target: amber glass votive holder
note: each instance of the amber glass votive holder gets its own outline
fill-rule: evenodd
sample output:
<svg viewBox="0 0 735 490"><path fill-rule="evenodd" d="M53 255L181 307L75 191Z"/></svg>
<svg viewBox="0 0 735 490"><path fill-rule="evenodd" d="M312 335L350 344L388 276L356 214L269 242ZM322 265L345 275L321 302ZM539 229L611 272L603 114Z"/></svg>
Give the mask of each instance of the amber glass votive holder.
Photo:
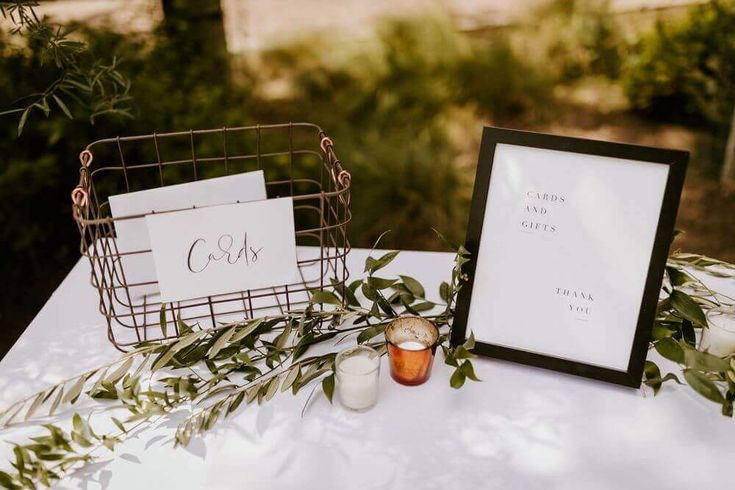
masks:
<svg viewBox="0 0 735 490"><path fill-rule="evenodd" d="M385 333L391 376L397 382L404 385L413 386L422 384L428 380L430 376L439 336L439 331L436 325L430 321L418 316L405 315L394 319L386 328Z"/></svg>

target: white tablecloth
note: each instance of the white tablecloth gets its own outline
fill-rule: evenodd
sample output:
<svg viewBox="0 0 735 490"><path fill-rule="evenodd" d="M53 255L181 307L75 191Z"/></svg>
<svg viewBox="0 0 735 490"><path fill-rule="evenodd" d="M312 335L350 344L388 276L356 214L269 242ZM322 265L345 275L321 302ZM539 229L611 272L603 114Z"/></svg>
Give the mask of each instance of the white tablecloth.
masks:
<svg viewBox="0 0 735 490"><path fill-rule="evenodd" d="M489 359L477 360L475 368L483 383L468 382L459 392L448 387L449 369L438 354L431 379L425 385L408 388L392 382L383 359L379 403L370 413L354 414L318 395L302 419L301 410L310 390L302 390L297 397L282 393L262 407L251 406L241 409L206 436L194 439L188 448L171 449L174 421L148 430L118 447L114 457L92 466L61 483L61 488L157 489L313 489L426 489L513 488L532 489L729 488L732 484L731 468L735 460L735 421L721 416L717 407L685 387L667 384L655 399L651 392L626 388ZM119 356L107 339L104 321L98 312L96 292L90 286L86 258L77 264L0 364L0 406ZM420 279L435 296L438 283L448 277L453 256L449 254L405 251L380 275L407 274ZM360 275L367 250L352 250L347 264L355 278ZM717 280L716 287L735 293L733 281Z"/></svg>

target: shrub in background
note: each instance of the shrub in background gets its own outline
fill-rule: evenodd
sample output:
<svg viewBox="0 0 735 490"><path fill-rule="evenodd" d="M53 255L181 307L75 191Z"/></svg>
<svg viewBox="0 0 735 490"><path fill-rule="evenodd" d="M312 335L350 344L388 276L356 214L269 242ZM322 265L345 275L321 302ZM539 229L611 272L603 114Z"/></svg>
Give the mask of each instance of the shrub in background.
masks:
<svg viewBox="0 0 735 490"><path fill-rule="evenodd" d="M718 0L692 7L685 18L677 22L659 23L654 31L642 37L635 46L634 53L626 64L622 80L626 94L634 108L648 115L659 118L697 124L708 123L723 126L729 123L735 101L735 0Z"/></svg>
<svg viewBox="0 0 735 490"><path fill-rule="evenodd" d="M214 127L248 122L247 111L243 111L249 92L247 85L230 89L222 78L203 76L206 59L195 63L177 56L176 50L166 49L157 34L151 39L137 39L104 30L80 28L80 34L88 40L91 48L107 54L114 53L126 60L121 66L135 88L131 111L135 118L98 118L93 126L81 107L70 107L77 119L69 121L60 111L52 111L47 119L37 110L29 118L21 138L17 139L17 117L0 117L0 242L4 245L0 258L0 282L5 285L0 300L0 351L4 353L79 257L79 235L71 216L70 191L78 181L79 153L87 143L99 138L122 134L137 134L163 130ZM53 80L52 75L40 67L40 53L32 43L28 47L11 46L4 38L0 41L0 98L6 105L20 97L44 88ZM188 68L192 75L180 74Z"/></svg>
<svg viewBox="0 0 735 490"><path fill-rule="evenodd" d="M319 123L334 137L337 152L353 175L353 220L348 231L354 246L370 246L385 229L393 229L384 246L414 249L439 248L432 227L438 228L453 241L463 240L473 176L473 169L457 166L458 148L450 133L458 112L468 114L481 113L495 121L518 117L543 105L551 93L542 73L523 61L501 36L485 40L470 40L445 19L423 18L385 22L375 40L351 50L341 48L338 40L302 42L263 54L257 64L248 58L229 59L223 75L221 58L178 51L169 31L160 29L151 36L133 37L102 29L78 28L94 51L124 59L120 69L131 80L131 119L100 118L93 126L84 117L70 122L58 111L45 120L32 115L20 140L15 139L16 119L0 117L0 193L0 237L10 252L0 259L0 282L32 285L32 295L14 287L2 295L0 317L7 335L0 336L0 351L4 351L22 328L77 259L79 236L71 217L69 193L78 180L78 153L90 140L117 135L303 120ZM32 46L20 50L2 45L0 63L0 100L11 101L44 85L35 70L37 54Z"/></svg>
<svg viewBox="0 0 735 490"><path fill-rule="evenodd" d="M538 7L532 16L529 24L522 32L524 52L554 75L556 81L567 82L591 75L599 75L614 79L619 76L622 61L626 51L626 45L616 16L611 13L609 0L553 0Z"/></svg>

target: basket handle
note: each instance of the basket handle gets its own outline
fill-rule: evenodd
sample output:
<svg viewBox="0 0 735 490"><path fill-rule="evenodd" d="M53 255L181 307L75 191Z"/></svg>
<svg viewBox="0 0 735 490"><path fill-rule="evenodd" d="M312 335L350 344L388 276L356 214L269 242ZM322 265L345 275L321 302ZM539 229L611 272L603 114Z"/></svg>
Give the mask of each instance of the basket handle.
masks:
<svg viewBox="0 0 735 490"><path fill-rule="evenodd" d="M93 160L93 155L91 151L86 149L80 153L79 158L81 164L80 171L80 177L79 184L72 190L71 195L72 204L75 212L80 212L88 206L89 202L89 167Z"/></svg>
<svg viewBox="0 0 735 490"><path fill-rule="evenodd" d="M77 186L72 190L71 195L72 204L80 208L85 208L88 203L88 195L87 191L80 186Z"/></svg>
<svg viewBox="0 0 735 490"><path fill-rule="evenodd" d="M321 132L320 147L330 160L332 160L336 171L336 176L334 170L332 174L335 181L345 188L351 184L351 175L348 171L343 169L341 160L338 159L333 149L333 141L323 132Z"/></svg>

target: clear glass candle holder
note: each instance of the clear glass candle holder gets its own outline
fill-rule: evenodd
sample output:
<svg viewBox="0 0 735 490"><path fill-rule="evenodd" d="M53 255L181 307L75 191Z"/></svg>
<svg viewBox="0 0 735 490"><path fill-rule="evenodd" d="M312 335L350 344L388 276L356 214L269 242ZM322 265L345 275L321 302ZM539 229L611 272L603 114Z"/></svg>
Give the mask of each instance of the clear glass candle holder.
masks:
<svg viewBox="0 0 735 490"><path fill-rule="evenodd" d="M380 361L380 356L378 352L370 347L361 345L344 350L337 354L335 361L335 376L337 397L343 406L354 411L365 411L371 408L377 403L379 383Z"/></svg>
<svg viewBox="0 0 735 490"><path fill-rule="evenodd" d="M394 380L403 385L413 386L422 384L429 379L439 336L439 330L434 323L421 317L405 315L397 318L388 325L385 332L391 375Z"/></svg>
<svg viewBox="0 0 735 490"><path fill-rule="evenodd" d="M735 353L735 308L731 307L718 307L708 310L706 315L708 327L702 329L702 335L700 343L700 349L705 350L714 355L722 357Z"/></svg>

